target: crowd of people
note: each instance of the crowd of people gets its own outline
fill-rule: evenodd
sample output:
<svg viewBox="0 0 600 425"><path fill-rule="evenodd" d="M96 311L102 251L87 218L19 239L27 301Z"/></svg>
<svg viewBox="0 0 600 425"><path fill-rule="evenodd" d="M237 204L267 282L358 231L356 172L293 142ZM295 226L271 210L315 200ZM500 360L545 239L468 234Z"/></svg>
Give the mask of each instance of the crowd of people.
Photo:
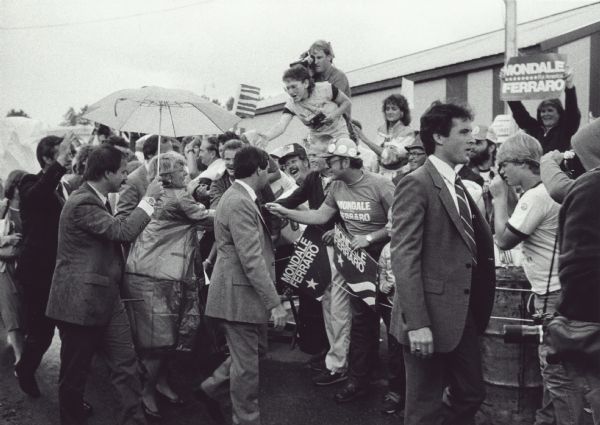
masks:
<svg viewBox="0 0 600 425"><path fill-rule="evenodd" d="M418 129L411 127L411 112L406 97L395 93L382 100L382 123L372 141L353 117L350 86L344 73L333 66L332 44L319 40L282 75L288 97L279 122L269 129L180 138L124 135L100 125L96 143L81 145L73 135L44 137L37 146L38 175L14 169L6 179L0 213L0 312L15 359L15 373L20 389L31 397L41 397L35 374L57 328L60 336L59 412L62 424L83 424L94 409L85 399L85 385L95 354L109 364L120 424L139 424L162 417L157 400L161 397L175 405L184 403L169 381L167 364L176 350L192 350L203 319L210 318L218 341L226 345L229 356L193 390L215 422L225 423L218 394L229 389L234 424L260 424L258 364L267 349L267 322L280 330L289 319L281 297L290 291L277 283L275 263L286 259L305 226L320 231L329 256L331 278L320 300L299 291L298 327L300 348L311 355L312 382L318 386L340 385L334 401L344 404L366 395L379 356L380 322L386 324L388 347L388 384L380 410L387 414L404 412L404 424L471 424L485 397L479 337L489 324L495 293L495 251L523 247L523 267L532 292L532 314L547 322L557 315L585 323L600 324L600 239L595 202L599 195L600 119L581 127L572 72L566 72L566 106L557 99L542 101L534 119L519 102L508 102L520 130L500 144L489 123L478 123L468 107L436 101L421 117ZM596 424L600 424L600 366L583 355L564 355L546 338L538 347L544 402L536 415L535 424L581 424L589 406ZM376 304L372 307L353 294L334 262L334 226L342 226L351 238L351 249L363 250L379 264ZM283 135L294 116L306 126L307 137L271 150L267 142Z"/></svg>

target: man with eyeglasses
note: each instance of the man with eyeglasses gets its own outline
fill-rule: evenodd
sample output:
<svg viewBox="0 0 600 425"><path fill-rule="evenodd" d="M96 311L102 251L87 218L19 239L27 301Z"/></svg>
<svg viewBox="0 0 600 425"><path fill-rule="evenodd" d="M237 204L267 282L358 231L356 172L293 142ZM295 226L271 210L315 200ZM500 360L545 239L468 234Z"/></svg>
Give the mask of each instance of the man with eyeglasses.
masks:
<svg viewBox="0 0 600 425"><path fill-rule="evenodd" d="M352 236L352 249L363 248L377 262L384 245L390 240L386 229L388 211L392 203L394 187L392 182L379 175L364 171L356 143L348 138L341 138L328 146L327 153L323 154L333 180L324 203L316 210L300 211L287 209L276 203L266 204L270 211L278 215L304 224L321 225L326 223L339 213L347 231ZM346 386L335 396L335 400L340 403L348 402L366 394L367 386L378 354L379 332L379 315L359 297L350 297L352 312L352 321L350 334L349 377Z"/></svg>
<svg viewBox="0 0 600 425"><path fill-rule="evenodd" d="M495 241L499 248L505 250L512 249L522 242L523 258L523 268L532 288L536 313L545 316L554 314L561 295L558 267L557 237L560 205L552 200L540 177L540 159L543 152L542 147L538 141L524 132L520 132L506 140L498 150L499 174L490 183L490 191L494 199ZM543 399L542 406L536 413L536 425L549 423L566 424L580 424L583 419L583 397L561 364L547 364L546 357L549 348L546 343L541 343L538 349L543 385ZM524 192L513 211L509 212L509 187L520 186Z"/></svg>

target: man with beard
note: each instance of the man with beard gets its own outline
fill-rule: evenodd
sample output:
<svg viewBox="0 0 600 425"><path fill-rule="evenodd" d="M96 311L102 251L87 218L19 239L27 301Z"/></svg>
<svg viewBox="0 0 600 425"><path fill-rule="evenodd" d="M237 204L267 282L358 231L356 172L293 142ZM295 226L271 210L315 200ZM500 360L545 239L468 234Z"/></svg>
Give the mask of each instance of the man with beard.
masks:
<svg viewBox="0 0 600 425"><path fill-rule="evenodd" d="M475 125L473 128L473 133L474 142L471 146L469 154L469 161L467 165L461 167L457 174L464 180L471 180L481 186L483 191L482 196L485 212L486 219L491 226L493 226L493 212L492 197L489 191L489 187L490 183L496 174L495 165L496 147L497 137L493 129L482 125Z"/></svg>
<svg viewBox="0 0 600 425"><path fill-rule="evenodd" d="M305 149L297 143L286 145L273 151L270 155L277 157L280 166L286 174L293 178L298 186L300 186L309 172L310 172L309 165Z"/></svg>
<svg viewBox="0 0 600 425"><path fill-rule="evenodd" d="M89 157L84 176L85 183L69 197L60 216L56 263L46 311L47 317L56 321L61 337L59 388L59 401L61 421L63 425L85 424L89 411L85 406L83 398L87 376L95 353L102 354L111 369L111 381L117 396L119 416L116 423L120 425L145 424L140 402L141 387L138 375L138 365L133 345L129 321L119 292L124 268L124 260L121 243L133 241L149 222L154 210L153 206L163 193L162 184L157 179L149 183L145 195L129 215L118 218L113 216L107 194L117 192L127 179L127 161L122 152L114 146L106 144L94 149Z"/></svg>

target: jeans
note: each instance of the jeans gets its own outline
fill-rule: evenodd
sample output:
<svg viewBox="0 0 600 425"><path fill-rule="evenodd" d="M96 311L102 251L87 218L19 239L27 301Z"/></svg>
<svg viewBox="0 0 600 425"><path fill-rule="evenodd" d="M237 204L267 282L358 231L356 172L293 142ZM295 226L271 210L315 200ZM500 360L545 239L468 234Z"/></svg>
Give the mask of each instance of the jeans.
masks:
<svg viewBox="0 0 600 425"><path fill-rule="evenodd" d="M584 401L583 394L561 364L548 364L545 359L549 348L545 343L541 343L538 348L538 352L543 385L543 395L542 406L536 413L535 425L555 424L560 425L574 425L583 423L584 407ZM560 291L553 291L548 296L546 312L551 314L555 312L557 304L560 298ZM536 312L542 313L545 296L534 294L534 303Z"/></svg>

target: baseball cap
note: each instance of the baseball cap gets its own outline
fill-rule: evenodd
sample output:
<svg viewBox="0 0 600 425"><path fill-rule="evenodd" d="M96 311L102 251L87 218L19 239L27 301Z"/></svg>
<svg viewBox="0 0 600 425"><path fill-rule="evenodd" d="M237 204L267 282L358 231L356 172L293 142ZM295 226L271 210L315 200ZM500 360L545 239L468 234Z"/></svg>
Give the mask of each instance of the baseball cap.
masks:
<svg viewBox="0 0 600 425"><path fill-rule="evenodd" d="M419 135L417 135L414 139L414 141L409 145L404 148L407 150L416 149L416 148L424 150L424 146Z"/></svg>
<svg viewBox="0 0 600 425"><path fill-rule="evenodd" d="M300 144L296 143L292 143L278 148L273 150L270 154L272 156L277 157L279 162L282 163L286 161L289 157L296 156L300 157L302 159L306 158L306 151Z"/></svg>
<svg viewBox="0 0 600 425"><path fill-rule="evenodd" d="M493 143L497 143L497 136L493 129L490 127L482 125L475 125L472 130L472 134L475 140L489 140L493 142Z"/></svg>
<svg viewBox="0 0 600 425"><path fill-rule="evenodd" d="M359 152L356 143L352 139L348 138L339 138L334 142L328 145L327 152L319 155L321 157L325 157L338 156L352 158L359 158Z"/></svg>

